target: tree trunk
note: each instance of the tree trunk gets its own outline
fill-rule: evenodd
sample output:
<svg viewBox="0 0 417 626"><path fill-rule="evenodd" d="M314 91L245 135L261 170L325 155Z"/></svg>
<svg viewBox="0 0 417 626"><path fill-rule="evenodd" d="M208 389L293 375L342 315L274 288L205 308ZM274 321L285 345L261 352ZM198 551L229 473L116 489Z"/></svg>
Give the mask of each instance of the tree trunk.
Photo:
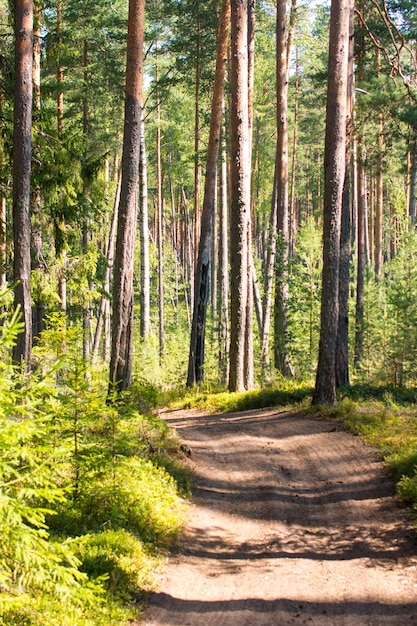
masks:
<svg viewBox="0 0 417 626"><path fill-rule="evenodd" d="M365 158L363 141L360 137L358 144L358 238L357 261L356 311L355 326L355 345L354 364L355 368L359 366L363 359L363 336L364 314L364 288L366 257L366 214L367 210Z"/></svg>
<svg viewBox="0 0 417 626"><path fill-rule="evenodd" d="M30 190L32 143L31 139L32 123L32 102L33 84L32 73L33 51L33 5L31 0L17 0L15 4L15 82L14 105L13 162L13 216L14 256L15 306L20 308L24 326L22 332L18 335L16 344L13 350L13 362L18 365L23 364L26 369L30 366L32 339L32 314L30 284L30 270L31 266L30 251Z"/></svg>
<svg viewBox="0 0 417 626"><path fill-rule="evenodd" d="M336 405L336 388L335 371L336 343L339 315L339 304L338 300L342 198L346 167L346 121L349 43L351 0L332 0L331 9L329 48L329 65L326 112L325 157L324 161L325 169L323 237L323 264L321 318L319 353L315 390L313 396L313 404Z"/></svg>
<svg viewBox="0 0 417 626"><path fill-rule="evenodd" d="M200 180L201 176L200 159L199 153L200 149L200 85L201 71L200 28L200 15L199 11L200 5L199 0L196 0L196 41L195 60L196 64L195 73L195 99L194 108L195 112L194 131L194 247L193 274L197 266L198 244L200 237L201 220L200 209ZM192 307L194 311L194 293L192 289ZM195 277L192 274L192 285Z"/></svg>
<svg viewBox="0 0 417 626"><path fill-rule="evenodd" d="M119 205L120 197L120 181L117 186L113 210L113 214L108 237L108 241L106 251L106 266L103 284L103 294L100 301L100 305L94 337L92 349L92 363L95 364L97 363L102 330L106 320L106 315L109 303L110 281L114 257L114 251L115 235L117 220L117 209Z"/></svg>
<svg viewBox="0 0 417 626"><path fill-rule="evenodd" d="M159 355L160 363L162 363L162 358L165 351L165 318L164 295L164 281L163 248L163 208L162 185L161 148L161 125L160 110L159 89L157 95L156 119L157 117L156 140L156 164L157 186L157 209L156 213L157 221L157 239L158 261L158 287L159 327ZM156 82L158 83L159 76L158 59L156 62Z"/></svg>
<svg viewBox="0 0 417 626"><path fill-rule="evenodd" d="M255 32L256 16L255 12L256 0L248 0L248 34L247 38L248 44L248 109L249 162L250 166L250 206L247 239L248 261L247 272L247 282L248 286L247 293L245 337L244 382L246 390L252 388L254 383L253 337L253 309L254 291L253 287L255 283L255 268L253 260L252 241L253 204L252 183L252 155L253 133L253 96L255 64Z"/></svg>
<svg viewBox="0 0 417 626"><path fill-rule="evenodd" d="M3 196L1 196L0 201L0 290L6 286L6 253L7 249L6 244L7 244L6 231L6 221L7 217L6 208L6 198Z"/></svg>
<svg viewBox="0 0 417 626"><path fill-rule="evenodd" d="M231 98L231 193L232 197L231 210L230 244L231 252L231 326L229 388L231 392L245 389L245 342L248 289L248 231L250 220L250 169L248 107L248 20L247 3L243 0L231 0L231 22L232 26L231 49L231 74L230 78Z"/></svg>
<svg viewBox="0 0 417 626"><path fill-rule="evenodd" d="M63 4L62 0L57 0L57 42L58 54L57 77L57 86L58 90L57 101L57 129L58 139L62 138L64 127L64 102L63 93L64 71L61 62L61 55L63 44L62 40L63 20ZM67 307L66 277L67 252L66 254L65 244L56 243L56 252L60 262L60 266L58 282L58 292L60 300L60 308L63 313L66 313ZM65 220L63 215L59 221L57 218L56 228L56 232L59 232L59 242L63 239L65 231Z"/></svg>
<svg viewBox="0 0 417 626"><path fill-rule="evenodd" d="M409 200L409 212L411 224L414 225L416 216L417 190L417 138L412 145L411 160L410 177ZM417 137L417 129L413 132Z"/></svg>
<svg viewBox="0 0 417 626"><path fill-rule="evenodd" d="M299 77L298 50L296 56L297 58L296 63L295 92L294 115L294 123L292 145L291 176L291 181L289 201L289 253L291 257L294 254L295 250L295 239L298 228L298 224L296 208L296 174L297 154L298 132L299 104Z"/></svg>
<svg viewBox="0 0 417 626"><path fill-rule="evenodd" d="M288 299L289 295L288 278L289 233L288 212L288 78L287 65L288 61L286 15L286 0L281 0L277 3L276 26L276 79L277 101L277 132L276 165L277 205L278 265L275 280L274 340L274 356L275 366L284 377L295 375L289 358L288 339Z"/></svg>
<svg viewBox="0 0 417 626"><path fill-rule="evenodd" d="M219 362L220 382L224 384L227 382L229 373L228 366L229 315L229 270L228 247L228 209L229 205L228 200L227 177L227 154L225 133L225 129L223 126L221 154L222 152L220 175L221 179L220 190L219 244L219 298L218 303L219 311L218 315L219 319Z"/></svg>
<svg viewBox="0 0 417 626"><path fill-rule="evenodd" d="M140 188L139 217L140 247L140 334L142 339L146 339L150 332L150 271L149 248L148 202L147 167L144 120L142 115L141 122L140 145L140 159L139 166Z"/></svg>
<svg viewBox="0 0 417 626"><path fill-rule="evenodd" d="M109 391L115 390L119 392L127 389L131 386L133 353L133 268L137 210L137 197L140 145L140 134L142 107L143 36L144 26L144 0L129 0L126 75L125 106L121 189L117 233L114 271L113 292L112 344L109 379Z"/></svg>
<svg viewBox="0 0 417 626"><path fill-rule="evenodd" d="M204 357L207 304L209 296L212 236L215 211L216 183L216 173L220 135L225 73L228 43L230 19L230 5L229 0L224 0L223 4L218 37L216 67L211 112L209 141L207 155L204 196L201 220L201 231L194 285L194 304L189 357L187 384L189 386L202 381L204 377Z"/></svg>
<svg viewBox="0 0 417 626"><path fill-rule="evenodd" d="M40 186L36 185L31 192L31 270L45 271L46 265L42 252L42 222ZM34 15L33 52L33 65L32 69L33 85L33 104L34 112L38 115L41 108L41 93L40 89L41 71L41 26L42 10L38 7ZM34 344L45 327L45 304L37 298L32 308L32 324L33 342ZM35 163L39 161L39 156L37 148L35 146Z"/></svg>
<svg viewBox="0 0 417 626"><path fill-rule="evenodd" d="M350 198L351 178L350 174L351 166L351 143L354 87L354 13L353 4L350 11L348 73L347 98L346 123L346 151L345 174L342 202L341 229L339 275L339 316L336 348L335 371L336 387L349 385L349 347L348 343L349 317L349 287L351 250L350 241L351 237Z"/></svg>

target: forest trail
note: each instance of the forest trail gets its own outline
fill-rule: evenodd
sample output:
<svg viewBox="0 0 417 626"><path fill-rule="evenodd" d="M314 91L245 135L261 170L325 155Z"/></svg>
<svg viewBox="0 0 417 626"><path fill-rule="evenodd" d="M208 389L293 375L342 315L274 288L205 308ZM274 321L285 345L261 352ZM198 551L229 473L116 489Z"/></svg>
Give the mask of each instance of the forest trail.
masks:
<svg viewBox="0 0 417 626"><path fill-rule="evenodd" d="M301 412L269 409L230 414L206 415L181 411L167 412L162 415L192 449L195 473L194 498L188 512L188 525L177 554L172 555L160 575L156 591L151 595L144 622L148 626L279 626L305 624L313 626L417 625L417 542L409 514L399 504L394 494L394 486L377 454L355 437L329 421L304 416Z"/></svg>

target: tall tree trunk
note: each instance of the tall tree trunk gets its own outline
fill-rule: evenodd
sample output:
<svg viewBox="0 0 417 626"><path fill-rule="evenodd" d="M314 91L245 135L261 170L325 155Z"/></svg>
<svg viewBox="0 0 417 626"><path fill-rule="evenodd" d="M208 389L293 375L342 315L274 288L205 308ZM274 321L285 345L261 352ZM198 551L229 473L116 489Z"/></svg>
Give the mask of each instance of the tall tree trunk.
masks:
<svg viewBox="0 0 417 626"><path fill-rule="evenodd" d="M61 61L61 56L63 45L62 39L63 23L63 0L57 0L57 40L58 54L57 77L58 92L57 99L57 129L58 139L62 138L64 127L64 100L63 93L64 71ZM58 284L58 290L60 301L60 307L62 312L66 313L67 307L66 278L67 252L66 254L65 243L56 245L57 256L60 261L60 266ZM65 220L63 214L61 218L57 218L56 229L59 234L58 239L60 241L65 239Z"/></svg>
<svg viewBox="0 0 417 626"><path fill-rule="evenodd" d="M349 289L351 246L350 247L351 235L350 202L351 196L350 192L351 184L351 145L354 90L354 13L353 2L350 9L348 73L347 96L346 125L346 150L345 177L343 189L341 223L339 277L339 316L336 348L335 371L336 387L349 385Z"/></svg>
<svg viewBox="0 0 417 626"><path fill-rule="evenodd" d="M157 239L158 261L158 288L159 300L158 304L159 308L159 353L160 363L162 363L162 358L165 351L165 318L164 295L163 235L163 207L162 184L161 147L161 122L160 109L159 90L158 88L157 99L156 116L157 120L156 137L156 163L157 185ZM156 82L158 83L159 76L158 59L156 62Z"/></svg>
<svg viewBox="0 0 417 626"><path fill-rule="evenodd" d="M383 266L383 161L384 139L384 119L383 114L380 114L379 119L380 124L377 142L378 149L377 160L376 183L376 200L375 223L375 272L377 277L381 279Z"/></svg>
<svg viewBox="0 0 417 626"><path fill-rule="evenodd" d="M231 96L231 193L232 197L231 210L230 244L231 250L231 326L229 388L231 392L245 389L245 339L248 293L248 231L250 220L250 169L248 107L248 44L247 39L248 23L247 0L231 0L231 74L230 78Z"/></svg>
<svg viewBox="0 0 417 626"><path fill-rule="evenodd" d="M275 278L274 343L274 356L275 366L284 377L293 376L294 372L290 361L288 343L288 300L289 296L288 279L289 234L288 211L288 76L287 67L288 61L286 15L286 0L279 0L277 4L276 25L276 80L277 102L277 134L276 163L277 207L278 265Z"/></svg>
<svg viewBox="0 0 417 626"><path fill-rule="evenodd" d="M200 90L201 68L201 57L200 14L200 0L196 0L196 41L195 60L196 64L195 73L195 102L194 107L195 111L194 132L194 247L193 274L197 265L198 245L200 237L201 220L200 207L200 182L201 176L200 157L199 153L200 149ZM192 306L194 311L194 293L191 289L192 297ZM192 281L194 277L192 274Z"/></svg>
<svg viewBox="0 0 417 626"><path fill-rule="evenodd" d="M417 192L417 128L414 132L415 138L412 144L410 176L409 199L409 213L411 224L414 225L416 216Z"/></svg>
<svg viewBox="0 0 417 626"><path fill-rule="evenodd" d="M354 366L358 367L363 359L363 336L364 314L364 294L365 278L366 256L366 214L367 210L366 187L365 154L363 143L363 138L360 138L358 144L358 238L357 261L356 307L355 332L355 343Z"/></svg>
<svg viewBox="0 0 417 626"><path fill-rule="evenodd" d="M295 251L295 239L298 228L298 224L296 206L296 174L297 154L298 132L299 104L299 76L298 49L296 55L295 95L294 112L294 123L292 145L291 178L289 201L289 253L291 257Z"/></svg>
<svg viewBox="0 0 417 626"><path fill-rule="evenodd" d="M106 250L106 266L103 284L103 295L101 296L100 305L94 337L92 349L92 363L97 364L100 343L103 327L106 321L106 314L108 310L110 289L110 282L114 257L115 235L117 220L117 209L119 205L120 197L120 180L116 190L113 212ZM104 352L104 357L106 357L106 349Z"/></svg>
<svg viewBox="0 0 417 626"><path fill-rule="evenodd" d="M6 221L7 217L6 208L6 198L3 196L1 196L0 201L0 290L6 286L6 253L7 249L6 242L7 244L6 231Z"/></svg>
<svg viewBox="0 0 417 626"><path fill-rule="evenodd" d="M216 184L216 175L221 125L225 71L226 67L230 20L230 0L223 0L222 11L219 28L217 48L216 67L211 112L209 141L207 155L204 196L201 220L201 231L194 285L194 304L189 356L187 386L203 381L204 373L204 357L207 304L209 296L210 271L213 223L215 212Z"/></svg>
<svg viewBox="0 0 417 626"><path fill-rule="evenodd" d="M84 169L88 158L87 149L87 141L89 125L90 125L89 114L88 87L90 79L88 69L89 60L88 55L88 42L85 38L83 45L84 86L83 105L83 133L85 149L84 150ZM88 363L90 359L92 339L91 336L91 322L92 314L91 301L87 297L83 304L83 358L85 363ZM83 215L82 220L82 251L85 256L88 251L89 232L88 225L88 219L87 215ZM83 195L86 206L88 201L88 191L84 170L83 175Z"/></svg>
<svg viewBox="0 0 417 626"><path fill-rule="evenodd" d="M31 270L45 271L46 266L42 251L42 222L40 185L35 185L31 192ZM33 83L33 105L34 113L38 115L41 108L41 91L40 87L41 75L41 26L42 10L37 8L34 15L33 52L33 65L32 69ZM38 299L36 299L32 308L32 320L33 344L44 329L45 325L45 306L43 302ZM37 148L35 146L35 156L40 156L36 154Z"/></svg>
<svg viewBox="0 0 417 626"><path fill-rule="evenodd" d="M14 291L15 306L20 308L24 327L22 331L18 336L16 344L13 350L13 362L19 365L23 363L26 368L30 367L32 340L32 314L30 284L30 270L31 266L30 251L30 191L32 143L31 139L32 123L32 103L33 83L32 74L33 52L33 4L31 0L16 0L15 7L15 81L14 104L13 161L13 224L14 246L14 273L13 277L16 284Z"/></svg>
<svg viewBox="0 0 417 626"><path fill-rule="evenodd" d="M130 388L132 376L133 346L133 268L137 210L137 201L142 105L143 40L144 32L144 0L129 0L126 76L124 134L123 141L122 174L115 257L113 291L112 344L109 379L110 385L109 390L123 391Z"/></svg>
<svg viewBox="0 0 417 626"><path fill-rule="evenodd" d="M335 405L336 401L336 387L335 366L337 333L339 318L339 271L342 198L346 167L346 119L350 22L351 0L332 0L331 9L329 47L329 65L326 112L324 209L323 232L323 264L321 318L319 353L313 404Z"/></svg>
<svg viewBox="0 0 417 626"><path fill-rule="evenodd" d="M226 134L225 127L223 126L221 155L222 154L220 174L221 181L220 188L219 245L219 298L218 303L219 311L218 315L219 319L219 362L220 382L224 384L227 382L229 372L228 363L229 317L229 269L228 246L228 209L229 205L228 200L227 177L227 161Z"/></svg>
<svg viewBox="0 0 417 626"><path fill-rule="evenodd" d="M145 129L144 120L142 114L141 125L140 158L139 168L140 186L139 219L140 245L140 330L141 338L146 339L150 332L150 271L149 248L148 202L147 165L145 138Z"/></svg>
<svg viewBox="0 0 417 626"><path fill-rule="evenodd" d="M253 95L255 68L255 32L256 16L255 12L256 0L248 0L248 113L249 158L250 170L250 206L247 239L248 258L247 275L248 288L247 293L245 338L244 381L246 390L252 388L254 383L253 331L253 305L256 281L255 270L252 247L253 198L252 189L252 155L253 133Z"/></svg>

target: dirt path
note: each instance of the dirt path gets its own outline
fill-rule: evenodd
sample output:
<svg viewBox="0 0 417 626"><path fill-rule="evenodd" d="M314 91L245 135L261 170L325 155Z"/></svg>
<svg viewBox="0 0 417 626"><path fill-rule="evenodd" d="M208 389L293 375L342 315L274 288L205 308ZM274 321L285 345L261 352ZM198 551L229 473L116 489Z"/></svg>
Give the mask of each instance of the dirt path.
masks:
<svg viewBox="0 0 417 626"><path fill-rule="evenodd" d="M393 485L377 456L357 438L336 428L334 423L307 418L300 413L270 410L207 416L179 412L163 415L192 449L196 475L193 503L189 511L189 523L179 553L171 557L160 577L158 589L151 597L145 616L146 626L185 625L200 626L277 626L307 624L314 626L357 625L417 625L417 544L411 521L395 499Z"/></svg>

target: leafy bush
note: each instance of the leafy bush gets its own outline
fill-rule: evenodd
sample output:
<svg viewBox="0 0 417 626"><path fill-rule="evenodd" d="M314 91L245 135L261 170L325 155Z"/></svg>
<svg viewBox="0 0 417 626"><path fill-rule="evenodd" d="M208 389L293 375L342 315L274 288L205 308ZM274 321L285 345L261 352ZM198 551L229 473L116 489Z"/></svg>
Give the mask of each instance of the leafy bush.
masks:
<svg viewBox="0 0 417 626"><path fill-rule="evenodd" d="M137 400L143 385L120 403L107 405L105 393L100 383L93 378L80 357L79 332L63 324L59 316L52 320L49 330L45 331L35 353L39 366L35 374L23 375L12 366L7 355L21 327L16 313L10 320L6 319L0 332L0 353L5 356L0 362L0 530L2 541L0 560L0 623L4 626L106 626L127 624L139 615L136 600L149 585L150 574L162 550L174 540L181 526L182 506L176 481L164 466L181 477L181 466L170 456L178 451L178 442L163 421L137 413ZM156 400L156 392L148 386L146 402L148 406Z"/></svg>

